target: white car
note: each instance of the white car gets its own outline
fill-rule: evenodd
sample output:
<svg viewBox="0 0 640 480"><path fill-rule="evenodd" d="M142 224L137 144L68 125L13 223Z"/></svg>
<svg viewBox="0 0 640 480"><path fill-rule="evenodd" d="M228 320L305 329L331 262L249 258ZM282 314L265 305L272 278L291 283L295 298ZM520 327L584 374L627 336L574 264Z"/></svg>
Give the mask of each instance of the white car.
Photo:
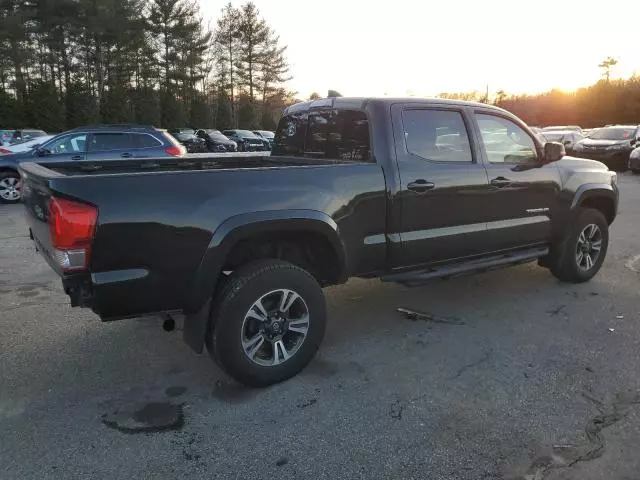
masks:
<svg viewBox="0 0 640 480"><path fill-rule="evenodd" d="M46 136L41 136L7 146L0 147L0 155L4 155L27 151L34 148L43 143L54 137L54 135L44 135Z"/></svg>

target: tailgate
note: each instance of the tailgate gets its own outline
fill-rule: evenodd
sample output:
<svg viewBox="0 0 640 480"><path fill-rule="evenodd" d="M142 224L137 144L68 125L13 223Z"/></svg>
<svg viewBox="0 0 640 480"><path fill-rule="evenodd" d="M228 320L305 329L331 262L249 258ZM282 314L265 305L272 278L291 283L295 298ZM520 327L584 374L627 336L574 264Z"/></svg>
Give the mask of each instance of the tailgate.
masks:
<svg viewBox="0 0 640 480"><path fill-rule="evenodd" d="M49 203L52 193L49 186L49 177L56 175L55 172L43 168L36 164L28 164L26 163L19 166L22 177L22 189L23 201L26 211L26 215L31 237L35 243L38 250L44 257L52 268L60 275L62 275L62 269L54 260L52 251L51 234L49 224Z"/></svg>

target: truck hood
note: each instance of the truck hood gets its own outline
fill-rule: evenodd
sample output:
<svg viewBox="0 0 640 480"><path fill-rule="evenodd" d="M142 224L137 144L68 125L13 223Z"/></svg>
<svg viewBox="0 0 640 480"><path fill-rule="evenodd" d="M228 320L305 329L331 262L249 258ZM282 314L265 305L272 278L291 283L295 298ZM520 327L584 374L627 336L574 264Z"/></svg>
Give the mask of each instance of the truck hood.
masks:
<svg viewBox="0 0 640 480"><path fill-rule="evenodd" d="M569 171L576 170L605 171L609 170L607 166L603 163L595 160L565 156L560 160L553 163L558 166L558 168Z"/></svg>

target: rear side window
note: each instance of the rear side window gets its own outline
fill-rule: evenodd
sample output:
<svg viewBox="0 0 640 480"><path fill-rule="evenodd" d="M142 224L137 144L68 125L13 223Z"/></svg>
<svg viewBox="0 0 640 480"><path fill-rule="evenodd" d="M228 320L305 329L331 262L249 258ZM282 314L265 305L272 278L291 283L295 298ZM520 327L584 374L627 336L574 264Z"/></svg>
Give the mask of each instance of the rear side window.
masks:
<svg viewBox="0 0 640 480"><path fill-rule="evenodd" d="M461 113L456 111L428 109L412 109L403 111L402 115L405 141L408 152L416 156L426 160L444 162L471 163L473 159L467 130Z"/></svg>
<svg viewBox="0 0 640 480"><path fill-rule="evenodd" d="M160 141L154 137L148 134L139 134L135 133L131 134L132 138L132 143L134 148L148 148L159 147L162 145Z"/></svg>
<svg viewBox="0 0 640 480"><path fill-rule="evenodd" d="M171 145L176 146L180 145L180 144L174 136L170 133L166 131L162 131L161 134L164 139Z"/></svg>
<svg viewBox="0 0 640 480"><path fill-rule="evenodd" d="M94 133L92 135L89 147L89 152L100 151L108 151L112 150L129 149L133 147L131 137L128 133L124 133L108 132L110 133Z"/></svg>
<svg viewBox="0 0 640 480"><path fill-rule="evenodd" d="M303 154L305 130L306 130L304 118L299 115L287 115L280 119L276 133L272 153L274 155L295 155L299 156Z"/></svg>
<svg viewBox="0 0 640 480"><path fill-rule="evenodd" d="M308 126L304 153L308 156L345 161L362 161L366 162L371 160L369 129L368 120L364 112L355 110L331 110L327 111L310 113L308 117Z"/></svg>

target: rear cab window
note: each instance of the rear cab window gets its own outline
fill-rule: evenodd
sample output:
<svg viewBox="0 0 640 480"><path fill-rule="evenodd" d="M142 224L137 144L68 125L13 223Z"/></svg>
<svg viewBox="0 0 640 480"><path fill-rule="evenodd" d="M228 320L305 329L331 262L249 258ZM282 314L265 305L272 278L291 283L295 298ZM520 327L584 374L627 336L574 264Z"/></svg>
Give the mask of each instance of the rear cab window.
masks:
<svg viewBox="0 0 640 480"><path fill-rule="evenodd" d="M323 109L301 114L287 115L281 119L275 134L273 151L273 155L293 155L346 162L372 162L369 123L366 113L360 110L338 109Z"/></svg>
<svg viewBox="0 0 640 480"><path fill-rule="evenodd" d="M333 109L319 112L309 112L308 117L308 125L305 146L304 155L319 158L344 161L363 162L371 162L369 123L365 113L358 110L337 110Z"/></svg>

